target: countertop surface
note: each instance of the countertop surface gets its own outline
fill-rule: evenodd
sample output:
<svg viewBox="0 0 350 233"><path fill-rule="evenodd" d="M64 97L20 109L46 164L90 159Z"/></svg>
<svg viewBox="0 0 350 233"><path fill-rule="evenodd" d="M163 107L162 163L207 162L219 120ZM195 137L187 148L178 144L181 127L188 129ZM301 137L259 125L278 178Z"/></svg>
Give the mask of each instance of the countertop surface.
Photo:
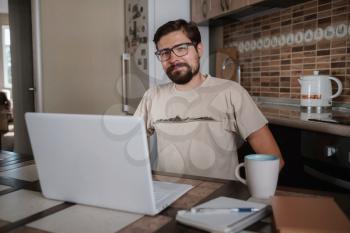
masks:
<svg viewBox="0 0 350 233"><path fill-rule="evenodd" d="M257 105L262 112L268 120L270 124L274 124L284 126L308 130L337 135L341 136L350 137L350 125L332 123L323 121L332 121L332 118L341 118L350 119L350 108L347 106L334 106L331 112L327 113L307 113L302 111L298 103L289 101L284 101L280 99L270 98L254 98ZM321 121L314 121L309 119L323 120Z"/></svg>

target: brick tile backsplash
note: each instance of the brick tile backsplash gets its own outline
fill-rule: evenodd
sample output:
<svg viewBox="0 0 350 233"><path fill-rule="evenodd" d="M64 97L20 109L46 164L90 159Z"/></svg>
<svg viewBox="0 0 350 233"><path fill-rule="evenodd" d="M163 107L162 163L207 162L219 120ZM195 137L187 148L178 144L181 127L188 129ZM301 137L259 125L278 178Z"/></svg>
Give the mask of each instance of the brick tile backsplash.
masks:
<svg viewBox="0 0 350 233"><path fill-rule="evenodd" d="M223 41L224 47L237 47L239 51L239 58L241 66L241 83L253 96L278 97L296 99L300 98L300 86L297 79L301 76L313 74L313 70L319 70L321 74L329 75L339 78L343 84L343 93L333 101L350 103L350 0L312 0L266 15L239 22L230 23L223 26Z"/></svg>

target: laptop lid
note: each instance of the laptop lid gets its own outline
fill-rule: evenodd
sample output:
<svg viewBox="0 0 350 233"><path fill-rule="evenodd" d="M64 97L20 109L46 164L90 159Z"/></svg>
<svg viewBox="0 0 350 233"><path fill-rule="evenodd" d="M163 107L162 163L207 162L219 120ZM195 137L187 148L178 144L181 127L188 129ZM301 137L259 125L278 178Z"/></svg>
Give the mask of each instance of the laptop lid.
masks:
<svg viewBox="0 0 350 233"><path fill-rule="evenodd" d="M38 113L26 113L25 117L43 194L47 198L134 212L146 214L152 214L156 213L146 133L143 119L139 117L125 116L93 115Z"/></svg>

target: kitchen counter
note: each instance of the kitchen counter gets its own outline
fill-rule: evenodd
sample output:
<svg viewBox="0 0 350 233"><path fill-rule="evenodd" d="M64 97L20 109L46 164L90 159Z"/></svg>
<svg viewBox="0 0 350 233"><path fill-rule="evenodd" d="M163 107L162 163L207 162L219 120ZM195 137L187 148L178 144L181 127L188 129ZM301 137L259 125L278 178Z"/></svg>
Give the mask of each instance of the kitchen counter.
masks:
<svg viewBox="0 0 350 233"><path fill-rule="evenodd" d="M313 131L337 135L341 136L350 137L350 125L338 124L325 122L313 121L307 120L310 118L320 119L324 119L328 120L329 116L338 117L350 117L350 110L349 106L345 105L335 105L332 109L332 113L323 113L319 114L313 113L308 113L302 112L298 102L290 100L275 98L253 97L259 108L266 117L271 125L273 124L290 127L303 129Z"/></svg>

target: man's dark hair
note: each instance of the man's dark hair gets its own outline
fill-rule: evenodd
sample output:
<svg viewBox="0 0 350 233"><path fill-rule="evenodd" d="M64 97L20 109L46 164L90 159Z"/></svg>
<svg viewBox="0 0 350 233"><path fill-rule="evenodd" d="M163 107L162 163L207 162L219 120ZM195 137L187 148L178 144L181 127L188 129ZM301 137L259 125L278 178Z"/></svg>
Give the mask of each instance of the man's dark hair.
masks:
<svg viewBox="0 0 350 233"><path fill-rule="evenodd" d="M192 22L186 22L188 21L181 19L177 19L179 20L170 21L164 24L158 28L154 36L153 40L157 48L157 44L161 38L161 37L175 31L182 30L185 34L191 41L193 43L196 45L201 42L201 36L198 28L196 24Z"/></svg>

